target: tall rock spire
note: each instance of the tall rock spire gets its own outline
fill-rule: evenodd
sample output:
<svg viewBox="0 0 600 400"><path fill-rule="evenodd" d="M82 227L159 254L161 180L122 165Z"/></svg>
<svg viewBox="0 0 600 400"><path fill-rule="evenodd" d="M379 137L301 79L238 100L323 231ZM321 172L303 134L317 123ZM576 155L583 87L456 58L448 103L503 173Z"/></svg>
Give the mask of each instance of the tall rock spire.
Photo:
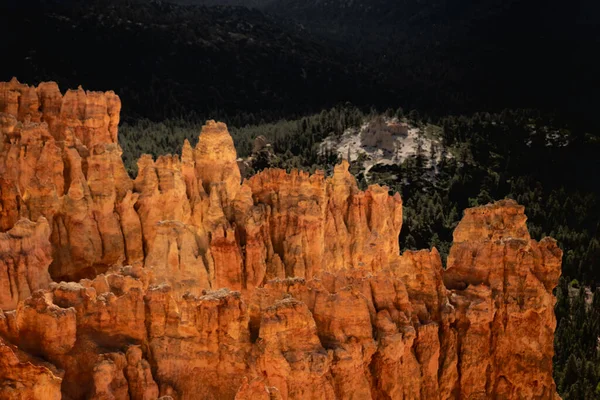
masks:
<svg viewBox="0 0 600 400"><path fill-rule="evenodd" d="M224 123L209 120L203 127L199 137L198 143L194 151L194 158L197 177L201 180L206 192L209 193L213 190L224 190L225 195L222 200L227 199L234 200L240 188L241 180L241 176L239 168L236 161L237 157L233 140Z"/></svg>

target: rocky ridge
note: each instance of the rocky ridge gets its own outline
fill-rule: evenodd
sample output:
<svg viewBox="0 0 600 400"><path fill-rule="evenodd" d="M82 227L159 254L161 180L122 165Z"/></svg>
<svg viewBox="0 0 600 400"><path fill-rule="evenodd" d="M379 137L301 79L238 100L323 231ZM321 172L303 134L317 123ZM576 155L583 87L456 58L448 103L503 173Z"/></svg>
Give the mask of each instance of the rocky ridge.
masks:
<svg viewBox="0 0 600 400"><path fill-rule="evenodd" d="M68 90L63 96L54 82L32 87L14 81L0 84L0 289L0 392L0 399L155 399L163 395L178 399L420 399L557 398L552 377L553 335L555 327L553 290L560 274L561 252L553 239L532 240L526 230L524 208L509 200L468 210L455 232L446 270L436 249L400 253L398 238L402 223L402 200L376 184L361 192L344 161L330 177L298 171L266 170L241 183L233 141L224 124L208 120L195 148L184 142L181 156L141 157L135 181L125 173L117 140L120 102L116 94Z"/></svg>

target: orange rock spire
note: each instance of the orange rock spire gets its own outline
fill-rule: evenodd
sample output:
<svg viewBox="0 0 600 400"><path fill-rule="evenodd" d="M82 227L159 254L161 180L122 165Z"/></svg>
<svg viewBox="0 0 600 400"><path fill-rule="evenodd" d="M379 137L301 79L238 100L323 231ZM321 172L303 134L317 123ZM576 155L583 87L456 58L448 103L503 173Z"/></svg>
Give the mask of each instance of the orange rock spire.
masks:
<svg viewBox="0 0 600 400"><path fill-rule="evenodd" d="M402 201L379 185L360 191L345 162L335 167L332 177L298 171L265 170L242 183L232 139L225 124L207 121L195 149L184 142L181 156L141 157L135 181L126 175L117 138L120 102L115 93L69 91L63 96L54 82L32 87L14 81L0 84L0 355L0 381L0 398L57 399L155 399L163 395L178 399L306 399L557 398L552 373L554 319L552 291L560 273L561 251L550 238L537 243L528 236L523 208L508 200L468 210L456 230L446 271L436 249L400 253L398 238L402 223Z"/></svg>

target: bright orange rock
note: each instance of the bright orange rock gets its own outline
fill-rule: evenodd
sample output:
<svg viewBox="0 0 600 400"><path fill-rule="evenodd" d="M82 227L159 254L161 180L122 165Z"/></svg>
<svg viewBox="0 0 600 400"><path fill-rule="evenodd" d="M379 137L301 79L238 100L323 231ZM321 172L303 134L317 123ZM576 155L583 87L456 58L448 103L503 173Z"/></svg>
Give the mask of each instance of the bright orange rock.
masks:
<svg viewBox="0 0 600 400"><path fill-rule="evenodd" d="M218 190L222 187L224 193L220 200L226 203L223 207L229 207L227 203L235 199L240 186L241 176L237 163L237 156L233 141L224 123L209 120L203 128L200 134L198 142L193 154L195 165L196 176L201 182L207 192Z"/></svg>
<svg viewBox="0 0 600 400"><path fill-rule="evenodd" d="M268 169L242 182L232 139L223 123L208 121L194 150L186 140L181 156L141 157L135 181L126 175L116 134L120 104L117 95L74 90L62 95L55 83L41 83L36 89L13 81L0 85L0 380L0 398L19 398L15 386L29 399L157 399L449 399L456 398L557 399L552 375L555 287L560 274L561 252L553 239L531 240L523 208L510 200L468 210L457 228L445 271L437 249L399 252L398 239L402 223L402 200L378 185L361 192L345 161L336 167L332 176Z"/></svg>
<svg viewBox="0 0 600 400"><path fill-rule="evenodd" d="M495 395L507 398L550 398L556 392L552 376L553 334L556 327L554 312L555 299L552 292L559 278L562 253L553 239L545 238L540 243L530 239L525 223L524 207L518 205L513 201L508 200L466 211L454 234L454 243L448 258L448 267L444 274L446 285L451 291L449 299L456 309L459 342L461 346L458 389L462 396L489 396L492 390Z"/></svg>
<svg viewBox="0 0 600 400"><path fill-rule="evenodd" d="M40 218L37 224L27 220L19 220L7 233L0 233L0 309L10 310L16 308L19 301L26 300L35 290L47 288L51 281L48 271L48 267L51 261L50 254L51 250L49 241L50 229L45 218Z"/></svg>
<svg viewBox="0 0 600 400"><path fill-rule="evenodd" d="M36 88L21 84L15 79L8 83L0 83L0 230L7 231L22 217L34 221L43 216L48 220L52 231L53 261L49 272L56 279L76 279L87 276L93 276L125 260L123 235L115 207L134 186L125 171L117 141L117 126L119 121L120 101L114 93L85 92L81 89L67 92L63 97L55 83L42 83Z"/></svg>
<svg viewBox="0 0 600 400"><path fill-rule="evenodd" d="M42 362L35 360L17 349L13 346L6 344L0 337L0 398L8 400L35 399L61 400L61 383L62 379L56 370L53 371L51 366Z"/></svg>

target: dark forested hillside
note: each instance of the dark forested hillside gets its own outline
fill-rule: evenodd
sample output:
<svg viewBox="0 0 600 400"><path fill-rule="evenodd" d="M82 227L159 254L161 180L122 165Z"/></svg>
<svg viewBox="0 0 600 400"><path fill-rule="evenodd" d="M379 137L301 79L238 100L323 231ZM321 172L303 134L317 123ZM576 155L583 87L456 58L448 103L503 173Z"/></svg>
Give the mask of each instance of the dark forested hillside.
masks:
<svg viewBox="0 0 600 400"><path fill-rule="evenodd" d="M584 126L599 126L593 115L600 104L594 92L600 81L593 64L585 61L600 50L600 10L597 2L586 0L570 3L536 0L437 0L431 1L403 0L180 0L203 4L232 4L258 8L271 15L275 19L297 24L306 32L321 38L327 44L352 52L385 76L387 84L406 107L415 108L442 116L447 114L520 107L557 111L563 116Z"/></svg>
<svg viewBox="0 0 600 400"><path fill-rule="evenodd" d="M598 125L592 115L600 104L593 90L600 85L600 80L593 66L583 60L600 50L599 7L597 2L586 0L570 3L535 0L438 0L430 1L408 0L277 0L261 1L237 0L234 4L260 7L266 12L298 23L308 31L340 47L368 58L370 63L387 76L388 84L402 95L403 105L441 114L521 107L555 111L584 125ZM206 0L218 5L224 0Z"/></svg>
<svg viewBox="0 0 600 400"><path fill-rule="evenodd" d="M267 11L298 21L309 29L360 53L368 53L378 68L388 74L392 85L408 96L411 106L446 113L522 107L555 110L585 123L595 123L592 116L599 104L593 88L599 87L600 80L594 68L583 60L600 50L600 34L597 3L587 0L567 4L555 1L491 0L480 1L452 0L421 1L371 0L275 0L265 7Z"/></svg>
<svg viewBox="0 0 600 400"><path fill-rule="evenodd" d="M126 116L141 116L157 119L194 112L213 117L250 113L268 119L298 115L349 100L361 106L398 104L436 116L483 111L500 111L505 108L532 108L555 112L564 119L585 127L597 127L595 112L600 103L594 91L600 79L588 57L600 50L597 5L588 0L565 6L552 2L514 0L504 1L437 0L433 1L349 0L191 0L182 2L197 4L241 4L252 8L187 6L144 0L94 0L84 3L73 0L10 0L2 3L2 15L12 15L0 27L0 34L15 39L2 41L2 54L10 55L0 65L0 78L6 80L14 75L26 82L54 79L64 87L80 85L93 89L114 89L123 98Z"/></svg>
<svg viewBox="0 0 600 400"><path fill-rule="evenodd" d="M259 12L244 8L180 6L167 3L117 0L106 1L98 0L82 3L71 0L59 1L12 0L2 3L0 14L12 16L0 25L1 36L9 39L2 42L3 61L0 65L0 79L7 80L16 75L23 82L34 83L44 80L56 80L62 88L81 85L90 90L114 90L122 97L125 117L141 116L156 119L195 112L215 118L230 114L248 113L281 115L307 112L345 100L384 99L386 90L376 77L355 60L274 23Z"/></svg>

